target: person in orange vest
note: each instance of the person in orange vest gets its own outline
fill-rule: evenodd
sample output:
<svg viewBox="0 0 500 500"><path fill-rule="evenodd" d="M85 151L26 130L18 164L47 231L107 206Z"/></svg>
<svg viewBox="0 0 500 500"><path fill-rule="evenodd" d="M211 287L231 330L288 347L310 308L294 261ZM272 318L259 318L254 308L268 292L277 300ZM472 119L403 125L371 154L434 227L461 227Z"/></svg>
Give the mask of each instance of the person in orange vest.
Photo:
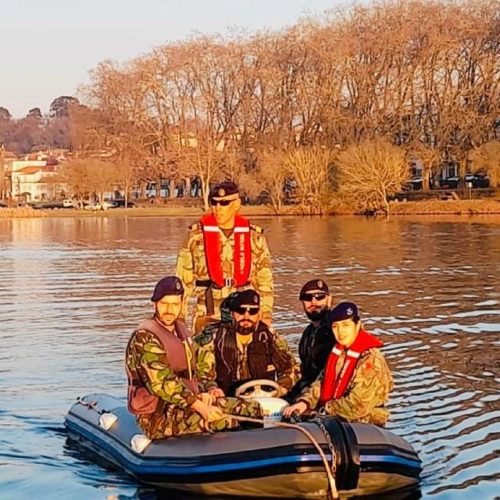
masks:
<svg viewBox="0 0 500 500"><path fill-rule="evenodd" d="M393 387L393 380L391 372L383 355L379 349L383 344L379 339L362 328L356 304L349 302L341 302L329 313L328 320L336 342L329 356L324 370L318 379L296 399L296 403L284 409L283 414L287 419L295 413L299 415L317 409L322 413L343 418L348 421L371 423L384 427L390 414L384 407L388 400L389 394Z"/></svg>
<svg viewBox="0 0 500 500"><path fill-rule="evenodd" d="M194 335L199 335L207 323L221 320L220 303L233 292L251 288L260 293L262 320L270 326L272 318L273 296L273 282L270 253L262 228L252 224L239 214L241 203L238 187L234 182L222 182L213 187L210 193L211 212L203 216L198 223L191 225L189 233L178 253L176 268L176 275L182 280L185 290L182 316L186 318L189 299L193 295L197 298L193 318Z"/></svg>
<svg viewBox="0 0 500 500"><path fill-rule="evenodd" d="M128 410L135 415L138 424L148 438L152 440L176 435L218 431L237 427L237 423L226 415L231 414L257 418L262 417L261 406L255 401L247 401L237 398L217 397L201 391L198 384L192 338L183 321L179 321L184 290L181 282L176 276L168 276L159 281L156 286L151 300L154 304L154 317L146 320L134 331L126 350L126 369L128 381Z"/></svg>

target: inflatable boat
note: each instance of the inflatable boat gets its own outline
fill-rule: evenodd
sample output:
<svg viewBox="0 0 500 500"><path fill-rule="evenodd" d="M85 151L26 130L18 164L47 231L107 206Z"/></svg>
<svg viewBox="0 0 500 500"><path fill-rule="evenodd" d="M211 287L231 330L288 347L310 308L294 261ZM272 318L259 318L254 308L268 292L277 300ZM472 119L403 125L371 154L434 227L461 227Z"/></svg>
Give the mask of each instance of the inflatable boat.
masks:
<svg viewBox="0 0 500 500"><path fill-rule="evenodd" d="M303 422L296 425L309 432L314 439L310 439L298 428L267 427L216 433L180 436L152 442L142 435L133 415L129 413L123 401L105 394L90 394L73 404L65 420L69 437L144 483L174 490L180 490L199 495L222 495L279 498L325 498L329 487L324 458L332 468L337 490L343 496L374 495L384 492L406 489L418 485L421 463L415 451L406 441L384 429L368 424L350 424L331 417L324 417L318 422ZM320 448L314 447L314 440Z"/></svg>

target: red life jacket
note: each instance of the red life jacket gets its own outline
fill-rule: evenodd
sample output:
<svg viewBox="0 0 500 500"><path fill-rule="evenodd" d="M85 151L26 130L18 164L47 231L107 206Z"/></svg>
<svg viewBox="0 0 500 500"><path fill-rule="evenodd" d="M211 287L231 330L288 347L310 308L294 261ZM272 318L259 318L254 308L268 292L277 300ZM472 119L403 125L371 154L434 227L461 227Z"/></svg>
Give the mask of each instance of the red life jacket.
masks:
<svg viewBox="0 0 500 500"><path fill-rule="evenodd" d="M166 330L159 322L154 319L148 319L139 325L137 330L146 330L154 334L160 342L165 352L165 357L164 361L183 381L196 395L199 391L195 374L194 354L191 336L183 321L177 321L175 324L176 335ZM160 398L150 392L136 371L131 371L126 363L126 369L128 381L128 408L130 412L136 415L152 414L156 409ZM192 353L189 367L186 356L185 343L186 341Z"/></svg>
<svg viewBox="0 0 500 500"><path fill-rule="evenodd" d="M203 234L205 255L208 273L211 281L220 287L228 286L236 288L244 286L248 283L251 269L251 249L250 224L248 220L238 215L235 216L234 236L233 267L233 276L224 276L222 268L221 253L222 244L220 234L221 230L218 226L214 214L208 214L199 219Z"/></svg>
<svg viewBox="0 0 500 500"><path fill-rule="evenodd" d="M321 388L320 405L323 406L327 401L334 400L341 398L344 394L350 382L357 364L362 353L371 348L379 348L384 344L371 334L363 330L360 330L354 342L346 352L344 363L337 379L336 372L336 365L340 355L344 349L343 346L337 343L330 354L325 368L325 372Z"/></svg>

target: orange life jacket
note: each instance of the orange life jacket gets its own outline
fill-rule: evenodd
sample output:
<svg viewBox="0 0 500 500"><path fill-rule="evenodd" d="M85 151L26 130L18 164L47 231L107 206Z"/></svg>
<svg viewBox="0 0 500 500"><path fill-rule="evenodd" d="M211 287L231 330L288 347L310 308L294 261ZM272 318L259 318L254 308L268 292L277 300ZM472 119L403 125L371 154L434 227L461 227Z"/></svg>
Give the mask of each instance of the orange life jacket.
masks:
<svg viewBox="0 0 500 500"><path fill-rule="evenodd" d="M344 394L351 380L357 364L363 352L371 348L379 348L384 344L371 334L363 330L360 330L353 344L347 349L345 359L341 370L337 378L336 373L336 365L340 355L344 349L342 345L337 343L330 353L326 366L321 388L320 405L323 406L328 401L341 398Z"/></svg>
<svg viewBox="0 0 500 500"><path fill-rule="evenodd" d="M211 281L219 287L232 287L236 288L244 286L248 284L251 267L251 249L250 226L249 221L241 216L236 215L235 219L234 234L233 269L233 276L224 276L222 268L221 253L222 244L220 235L221 231L213 214L207 214L200 219L200 223L203 234L205 255L208 273Z"/></svg>
<svg viewBox="0 0 500 500"><path fill-rule="evenodd" d="M136 331L145 330L154 334L160 342L165 352L164 362L172 369L195 394L199 392L197 380L194 375L195 371L193 346L191 336L183 321L176 321L175 326L176 335L164 328L159 322L154 319L148 319L139 325ZM126 364L126 369L128 381L128 408L130 412L136 415L152 414L156 409L160 398L154 394L151 393L137 372L132 370ZM186 342L191 352L191 358L189 361L186 356Z"/></svg>

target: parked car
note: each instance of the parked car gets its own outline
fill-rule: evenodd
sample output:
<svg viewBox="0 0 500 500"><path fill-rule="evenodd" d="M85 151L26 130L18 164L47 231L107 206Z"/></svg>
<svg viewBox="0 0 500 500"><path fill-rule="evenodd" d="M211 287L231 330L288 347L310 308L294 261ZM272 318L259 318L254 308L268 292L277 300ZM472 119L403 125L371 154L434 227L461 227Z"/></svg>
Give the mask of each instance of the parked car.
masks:
<svg viewBox="0 0 500 500"><path fill-rule="evenodd" d="M111 208L125 207L125 200L123 199L116 199L111 202L112 204ZM129 200L128 199L127 206L129 208L131 208L135 206L135 203Z"/></svg>
<svg viewBox="0 0 500 500"><path fill-rule="evenodd" d="M472 183L474 188L476 186L474 186L476 179L476 178L474 174L469 173L465 175L464 179L466 183Z"/></svg>
<svg viewBox="0 0 500 500"><path fill-rule="evenodd" d="M414 176L410 179L409 183L411 187L412 190L421 190L423 187L423 177L421 176Z"/></svg>
<svg viewBox="0 0 500 500"><path fill-rule="evenodd" d="M471 181L473 185L474 188L490 188L489 175L483 172L477 172L477 173L473 175L473 177Z"/></svg>
<svg viewBox="0 0 500 500"><path fill-rule="evenodd" d="M460 180L459 176L454 176L452 177L444 178L440 179L439 184L440 187L446 189L454 189L458 188L458 185Z"/></svg>
<svg viewBox="0 0 500 500"><path fill-rule="evenodd" d="M464 180L466 187L468 183L472 184L472 188L489 188L489 178L486 173L480 172L473 174L469 172L464 176ZM446 188L453 189L458 188L460 177L458 176L454 176L444 179L440 179L439 184L441 188Z"/></svg>
<svg viewBox="0 0 500 500"><path fill-rule="evenodd" d="M95 202L90 203L84 206L85 211L86 210L107 210L108 208L112 208L112 206L111 202L104 201L103 203Z"/></svg>
<svg viewBox="0 0 500 500"><path fill-rule="evenodd" d="M75 206L75 204L73 200L71 199L64 199L62 203L63 208L74 208Z"/></svg>

